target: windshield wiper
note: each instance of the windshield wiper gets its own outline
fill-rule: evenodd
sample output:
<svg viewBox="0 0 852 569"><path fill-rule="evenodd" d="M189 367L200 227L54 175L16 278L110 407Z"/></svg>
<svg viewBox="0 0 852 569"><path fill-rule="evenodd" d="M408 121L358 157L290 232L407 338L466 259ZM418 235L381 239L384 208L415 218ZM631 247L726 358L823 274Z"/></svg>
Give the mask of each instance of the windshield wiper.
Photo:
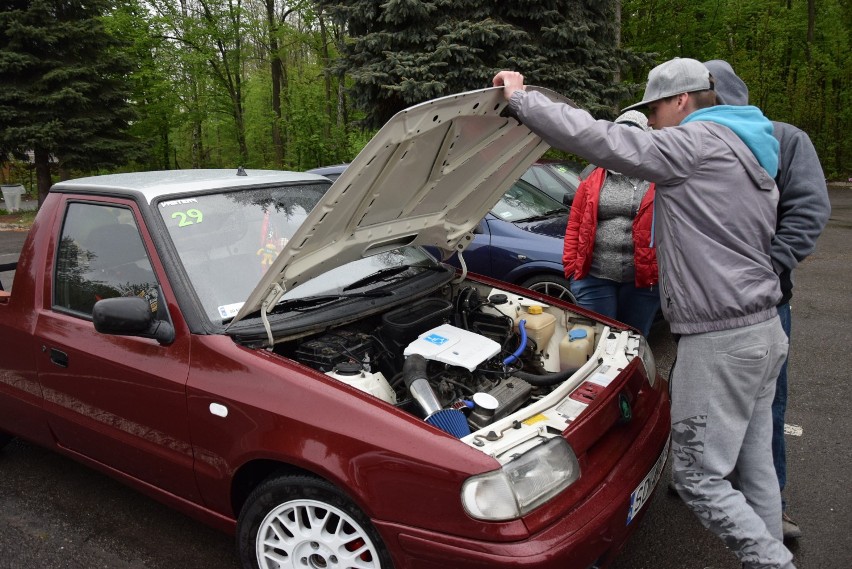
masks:
<svg viewBox="0 0 852 569"><path fill-rule="evenodd" d="M409 265L399 265L401 266L389 267L384 268L351 283L341 290L346 291L361 287L365 285L383 281L391 277L407 271L410 267Z"/></svg>
<svg viewBox="0 0 852 569"><path fill-rule="evenodd" d="M357 293L343 294L316 295L287 299L283 300L274 307L273 312L280 312L283 310L291 310L296 311L308 308L313 308L343 300L354 298L374 298L390 296L394 293L390 291L380 290L375 290Z"/></svg>
<svg viewBox="0 0 852 569"><path fill-rule="evenodd" d="M568 213L568 210L560 208L548 211L544 213L518 220L519 222L523 222L536 221L551 218L557 215L564 215Z"/></svg>
<svg viewBox="0 0 852 569"><path fill-rule="evenodd" d="M422 265L398 265L400 266L388 267L381 269L346 286L341 290L346 291L362 287L369 284L379 283L377 282L396 280L391 278L401 274L410 269L415 268L432 271L440 271L447 270L440 266Z"/></svg>

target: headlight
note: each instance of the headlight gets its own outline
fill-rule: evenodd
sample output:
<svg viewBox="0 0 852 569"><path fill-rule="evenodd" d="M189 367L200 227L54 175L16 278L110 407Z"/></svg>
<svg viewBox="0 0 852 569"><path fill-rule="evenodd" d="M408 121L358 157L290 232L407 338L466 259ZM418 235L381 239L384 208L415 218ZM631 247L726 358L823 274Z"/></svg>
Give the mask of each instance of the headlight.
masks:
<svg viewBox="0 0 852 569"><path fill-rule="evenodd" d="M514 519L526 514L563 490L579 478L580 468L575 454L567 442L561 437L554 437L547 442L533 448L506 464L499 470L472 477L465 482L462 488L462 499L463 505L468 514L477 519L496 521Z"/></svg>
<svg viewBox="0 0 852 569"><path fill-rule="evenodd" d="M646 339L643 335L640 339L638 352L642 362L649 382L651 386L654 386L656 379L657 372L656 367L655 358Z"/></svg>

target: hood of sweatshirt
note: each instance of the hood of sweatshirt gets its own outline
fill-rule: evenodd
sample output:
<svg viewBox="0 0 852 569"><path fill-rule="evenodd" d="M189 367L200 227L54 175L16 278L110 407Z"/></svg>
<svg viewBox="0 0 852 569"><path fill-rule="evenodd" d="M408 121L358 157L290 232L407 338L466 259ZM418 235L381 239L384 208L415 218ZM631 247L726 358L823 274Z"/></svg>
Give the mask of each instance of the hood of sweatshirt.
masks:
<svg viewBox="0 0 852 569"><path fill-rule="evenodd" d="M723 60L710 60L703 63L709 71L714 80L717 103L725 105L748 105L748 88L741 78L737 76L730 64Z"/></svg>
<svg viewBox="0 0 852 569"><path fill-rule="evenodd" d="M681 124L696 121L705 121L717 123L730 128L746 145L750 149L761 165L773 179L777 173L779 157L779 144L773 135L773 123L765 117L759 108L752 106L717 105L693 112L684 119Z"/></svg>

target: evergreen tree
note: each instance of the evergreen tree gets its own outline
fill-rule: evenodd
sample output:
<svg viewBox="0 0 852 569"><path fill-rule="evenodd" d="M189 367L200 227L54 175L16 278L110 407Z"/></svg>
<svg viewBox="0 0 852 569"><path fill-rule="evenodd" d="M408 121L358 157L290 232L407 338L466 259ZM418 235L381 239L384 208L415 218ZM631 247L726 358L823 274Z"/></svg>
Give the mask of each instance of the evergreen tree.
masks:
<svg viewBox="0 0 852 569"><path fill-rule="evenodd" d="M131 158L135 145L126 133L132 114L125 78L131 67L118 39L106 33L102 19L110 7L110 0L5 0L0 8L0 105L0 148L17 152L34 151L40 202L44 198L51 184L49 161L52 156L58 161L61 175L73 169L89 171L124 164Z"/></svg>
<svg viewBox="0 0 852 569"><path fill-rule="evenodd" d="M620 69L643 64L644 58L619 48L616 12L621 2L614 0L536 0L495 2L491 0L317 0L330 16L347 24L351 39L339 63L354 80L351 96L354 104L366 112L369 126L378 126L404 107L436 97L472 89L488 87L494 74L501 69L514 69L523 73L528 83L553 88L599 116L612 117L619 103L636 92L636 85L618 82Z"/></svg>

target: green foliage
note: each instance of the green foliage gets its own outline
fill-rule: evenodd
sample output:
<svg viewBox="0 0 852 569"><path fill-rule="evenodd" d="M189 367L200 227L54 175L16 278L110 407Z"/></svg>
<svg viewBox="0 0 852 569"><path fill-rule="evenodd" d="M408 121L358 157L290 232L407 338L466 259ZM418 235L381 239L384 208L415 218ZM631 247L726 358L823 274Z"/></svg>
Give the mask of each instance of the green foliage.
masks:
<svg viewBox="0 0 852 569"><path fill-rule="evenodd" d="M30 177L32 169L27 159L19 159L14 157L14 155L9 154L0 168L0 183L5 184L20 184L24 186L27 191L31 191Z"/></svg>
<svg viewBox="0 0 852 569"><path fill-rule="evenodd" d="M0 91L0 148L20 153L32 150L49 153L58 159L62 168L89 171L117 166L135 154L138 146L128 134L128 127L133 115L126 78L134 63L127 57L122 39L109 33L102 20L111 3L106 0L7 0L0 12L0 75L3 79Z"/></svg>
<svg viewBox="0 0 852 569"><path fill-rule="evenodd" d="M336 80L324 86L323 50L327 48L318 28L318 15L306 0L292 2L274 1L277 20L271 30L264 0L186 0L178 4L169 0L123 0L122 6L111 15L112 24L133 42L132 53L138 63L133 75L133 97L140 117L132 127L145 141L148 152L137 168L219 167L228 168L239 166L269 168L281 167L274 146L274 126L278 126L283 138L283 167L302 169L352 159L350 124L338 124L327 88L336 94ZM281 120L274 111L271 65L273 36L284 71L280 104Z"/></svg>
<svg viewBox="0 0 852 569"><path fill-rule="evenodd" d="M772 119L791 123L805 130L813 140L827 174L832 177L849 172L852 159L852 141L845 134L851 128L852 58L850 54L850 3L839 0L786 0L700 0L664 2L660 0L625 0L624 5L623 40L635 49L656 52L658 62L677 56L691 57L701 60L726 59L749 86L751 104L757 105ZM638 79L648 70L638 68L634 77ZM814 6L813 20L809 21L809 2Z"/></svg>
<svg viewBox="0 0 852 569"><path fill-rule="evenodd" d="M153 23L148 17L148 12L134 0L124 0L117 3L114 9L104 20L105 25L112 35L125 38L127 54L136 63L128 78L131 89L131 99L137 116L130 127L130 132L143 146L145 151L138 156L135 167L146 170L169 169L171 162L170 130L175 121L180 99L179 92L169 75L174 72L174 64L163 44L161 28L152 27Z"/></svg>
<svg viewBox="0 0 852 569"><path fill-rule="evenodd" d="M368 123L376 127L405 107L433 98L471 89L490 87L493 74L502 69L515 69L524 73L529 83L554 88L595 113L612 117L617 102L636 90L634 85L614 81L621 68L641 63L644 59L616 46L614 17L616 3L612 0L528 0L524 2L494 2L490 0L346 0L320 0L320 5L337 20L348 22L350 38L339 66L351 76L354 82L351 92L353 103L365 112Z"/></svg>
<svg viewBox="0 0 852 569"><path fill-rule="evenodd" d="M852 4L838 0L576 0L210 0L4 0L0 12L0 158L39 148L60 160L63 167L91 171L238 166L301 169L351 160L388 118L405 107L435 97L489 86L496 70L514 69L524 73L528 83L554 88L601 118L614 118L618 108L636 100L652 64L677 56L727 59L750 86L751 100L774 119L794 123L811 135L828 174L849 176L852 141L846 134L852 125L850 38ZM278 58L281 74L273 89L273 68ZM809 20L809 1L816 9Z"/></svg>

